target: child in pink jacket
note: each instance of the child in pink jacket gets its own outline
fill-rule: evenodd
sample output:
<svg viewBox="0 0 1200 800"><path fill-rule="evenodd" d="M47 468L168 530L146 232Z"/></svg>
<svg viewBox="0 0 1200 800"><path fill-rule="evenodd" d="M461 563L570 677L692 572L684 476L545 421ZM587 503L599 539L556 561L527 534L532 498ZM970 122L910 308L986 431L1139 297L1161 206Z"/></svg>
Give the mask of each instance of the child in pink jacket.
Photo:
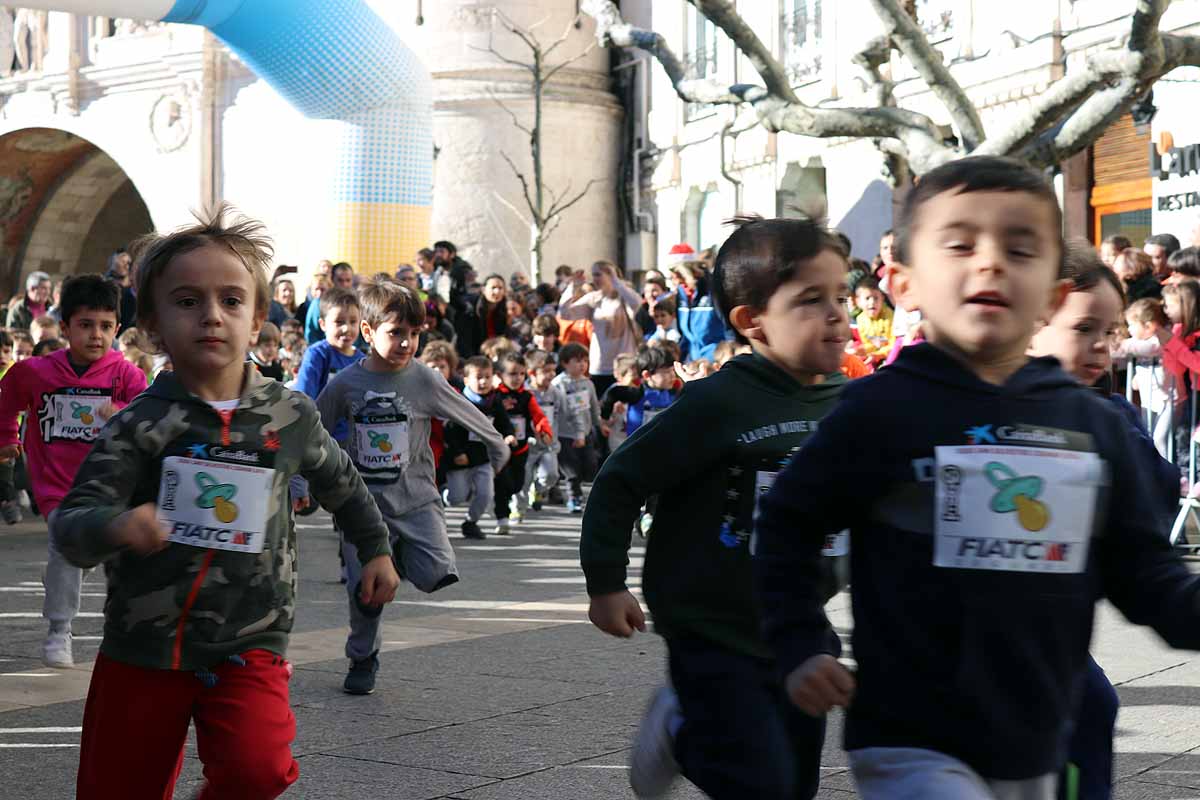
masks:
<svg viewBox="0 0 1200 800"><path fill-rule="evenodd" d="M62 291L60 306L67 349L15 363L0 381L0 461L14 460L24 449L35 502L47 519L69 491L77 471L108 418L147 387L145 374L111 348L118 327L119 289L116 284L97 275L82 275L67 280ZM83 571L69 564L51 543L43 582L45 590L43 613L50 626L43 650L43 660L49 667L73 666L71 623L79 608ZM20 442L19 415L28 411L24 444Z"/></svg>

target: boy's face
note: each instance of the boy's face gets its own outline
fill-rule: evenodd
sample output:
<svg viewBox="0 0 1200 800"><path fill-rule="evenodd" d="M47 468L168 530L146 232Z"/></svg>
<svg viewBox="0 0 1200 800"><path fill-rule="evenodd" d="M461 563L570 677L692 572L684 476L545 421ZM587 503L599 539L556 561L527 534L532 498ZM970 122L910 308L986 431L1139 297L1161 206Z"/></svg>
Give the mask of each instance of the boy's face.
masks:
<svg viewBox="0 0 1200 800"><path fill-rule="evenodd" d="M116 313L110 310L103 310L84 307L76 310L69 320L65 322L67 339L71 358L77 364L91 364L101 359L110 350L118 328Z"/></svg>
<svg viewBox="0 0 1200 800"><path fill-rule="evenodd" d="M545 391L550 387L556 374L556 370L553 364L547 364L534 371L532 382L534 387L539 391Z"/></svg>
<svg viewBox="0 0 1200 800"><path fill-rule="evenodd" d="M930 198L916 213L909 262L893 274L892 283L899 306L922 311L928 340L976 366L1023 361L1029 340L1039 319L1049 319L1062 301L1065 287L1056 279L1062 255L1061 233L1055 227L1056 216L1046 200L1021 191L981 191L964 193L953 189Z"/></svg>
<svg viewBox="0 0 1200 800"><path fill-rule="evenodd" d="M527 373L527 368L519 364L509 362L504 365L501 375L502 381L507 388L515 391L521 389L525 384Z"/></svg>
<svg viewBox="0 0 1200 800"><path fill-rule="evenodd" d="M883 294L877 289L869 288L857 289L854 296L856 305L871 319L877 319L882 312L884 304Z"/></svg>
<svg viewBox="0 0 1200 800"><path fill-rule="evenodd" d="M437 359L432 359L425 362L426 364L440 373L445 380L449 381L450 377L450 367L448 362L444 359L439 358Z"/></svg>
<svg viewBox="0 0 1200 800"><path fill-rule="evenodd" d="M464 378L464 382L467 387L478 395L485 396L493 391L493 373L491 369L480 368L476 367L468 367L465 372Z"/></svg>
<svg viewBox="0 0 1200 800"><path fill-rule="evenodd" d="M587 361L583 358L574 358L564 363L564 369L571 378L576 379L582 377L585 373L587 366Z"/></svg>
<svg viewBox="0 0 1200 800"><path fill-rule="evenodd" d="M257 346L257 352L261 360L269 364L277 360L279 353L279 343L272 341L260 341Z"/></svg>
<svg viewBox="0 0 1200 800"><path fill-rule="evenodd" d="M643 384L652 389L661 390L670 390L674 385L676 377L673 366L667 366L654 371L655 372L643 371L642 375Z"/></svg>
<svg viewBox="0 0 1200 800"><path fill-rule="evenodd" d="M205 246L173 258L154 288L154 316L151 327L161 339L176 369L196 375L205 375L224 370L241 369L251 342L257 335L264 319L256 312L256 287L250 272L232 252L220 247ZM114 312L100 312L108 315L112 331L117 330ZM73 329L82 312L76 312L67 327ZM75 345L69 334L68 339L74 356ZM103 349L111 347L111 332Z"/></svg>
<svg viewBox="0 0 1200 800"><path fill-rule="evenodd" d="M362 323L362 334L370 345L374 356L392 369L403 369L409 365L417 349L420 327L410 325L404 322L389 320L372 329L366 322Z"/></svg>
<svg viewBox="0 0 1200 800"><path fill-rule="evenodd" d="M533 334L533 343L536 348L548 352L552 352L557 342L557 334L552 333L548 334Z"/></svg>
<svg viewBox="0 0 1200 800"><path fill-rule="evenodd" d="M324 332L331 345L346 355L353 354L355 342L359 334L360 326L360 310L355 307L334 307L319 320L319 326Z"/></svg>
<svg viewBox="0 0 1200 800"><path fill-rule="evenodd" d="M743 332L765 356L796 377L823 375L837 371L841 363L842 352L850 333L845 301L848 291L845 260L832 251L824 250L803 263L792 278L781 285L769 298L766 308L752 312L753 331Z"/></svg>
<svg viewBox="0 0 1200 800"><path fill-rule="evenodd" d="M1105 282L1089 290L1071 292L1047 324L1036 333L1031 342L1031 353L1036 356L1053 356L1059 360L1064 370L1089 387L1110 369L1111 363L1110 345L1117 332L1117 323L1121 313L1121 300L1116 291Z"/></svg>
<svg viewBox="0 0 1200 800"><path fill-rule="evenodd" d="M14 346L14 353L16 361L21 361L31 357L33 353L33 343L26 341L17 341Z"/></svg>
<svg viewBox="0 0 1200 800"><path fill-rule="evenodd" d="M674 328L675 322L675 315L669 313L657 308L653 312L653 318L656 325L665 330L670 330Z"/></svg>

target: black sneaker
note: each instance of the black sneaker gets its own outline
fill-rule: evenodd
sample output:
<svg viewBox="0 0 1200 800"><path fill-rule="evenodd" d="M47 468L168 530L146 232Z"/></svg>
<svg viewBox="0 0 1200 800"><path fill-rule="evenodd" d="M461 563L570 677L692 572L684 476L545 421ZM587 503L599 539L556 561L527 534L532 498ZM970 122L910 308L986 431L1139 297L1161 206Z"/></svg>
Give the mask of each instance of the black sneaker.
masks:
<svg viewBox="0 0 1200 800"><path fill-rule="evenodd" d="M486 534L475 521L465 520L462 524L461 528L462 534L464 538L481 540L487 538Z"/></svg>
<svg viewBox="0 0 1200 800"><path fill-rule="evenodd" d="M378 650L362 660L352 660L350 668L343 685L344 692L355 695L369 695L375 690L376 675L379 665Z"/></svg>
<svg viewBox="0 0 1200 800"><path fill-rule="evenodd" d="M532 502L531 507L533 511L541 512L543 506L540 499Z"/></svg>

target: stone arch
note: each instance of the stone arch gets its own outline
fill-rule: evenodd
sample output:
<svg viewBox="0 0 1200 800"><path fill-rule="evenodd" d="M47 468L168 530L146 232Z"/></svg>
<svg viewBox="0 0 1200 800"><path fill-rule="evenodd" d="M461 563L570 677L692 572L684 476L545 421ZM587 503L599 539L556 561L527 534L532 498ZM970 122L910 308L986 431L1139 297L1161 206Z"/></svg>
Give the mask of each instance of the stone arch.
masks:
<svg viewBox="0 0 1200 800"><path fill-rule="evenodd" d="M65 130L46 127L20 128L0 134L0 300L19 291L22 277L37 269L43 270L56 277L102 269L107 252L138 234L154 229L147 205L125 170L109 154L87 139Z"/></svg>
<svg viewBox="0 0 1200 800"><path fill-rule="evenodd" d="M34 225L22 258L20 279L34 270L42 270L54 276L103 271L110 253L153 229L148 209L128 176L107 153L99 150L89 156L52 191Z"/></svg>

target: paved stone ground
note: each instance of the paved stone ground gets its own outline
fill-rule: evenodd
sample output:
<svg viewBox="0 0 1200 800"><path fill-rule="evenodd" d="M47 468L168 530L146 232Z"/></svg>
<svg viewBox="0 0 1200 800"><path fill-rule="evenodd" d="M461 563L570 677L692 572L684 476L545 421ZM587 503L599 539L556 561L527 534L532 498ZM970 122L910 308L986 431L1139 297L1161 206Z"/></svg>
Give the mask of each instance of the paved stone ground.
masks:
<svg viewBox="0 0 1200 800"><path fill-rule="evenodd" d="M663 647L653 635L622 642L605 637L585 623L586 599L576 557L579 519L550 508L512 535L474 543L455 538L464 582L429 598L408 588L385 614L385 643L378 692L366 698L342 694L345 594L339 583L335 541L324 514L300 520L301 582L297 629L290 655L297 669L290 689L300 732L294 747L302 773L286 798L456 798L468 800L628 798L627 751L646 699L663 678ZM40 571L44 560L45 528L38 520L0 531L0 797L26 800L72 797L83 701L101 627L102 576L89 576L77 629L76 670L49 670L38 661L42 636ZM1151 633L1131 627L1105 607L1094 654L1119 687L1123 707L1118 724L1118 798L1200 798L1200 656L1167 650ZM824 759L822 799L855 796L840 747L840 720L834 716ZM191 744L176 797L191 798L201 777ZM830 604L832 618L844 631L849 624L844 597ZM683 781L669 796L675 800L702 796ZM451 512L452 532L462 517Z"/></svg>

